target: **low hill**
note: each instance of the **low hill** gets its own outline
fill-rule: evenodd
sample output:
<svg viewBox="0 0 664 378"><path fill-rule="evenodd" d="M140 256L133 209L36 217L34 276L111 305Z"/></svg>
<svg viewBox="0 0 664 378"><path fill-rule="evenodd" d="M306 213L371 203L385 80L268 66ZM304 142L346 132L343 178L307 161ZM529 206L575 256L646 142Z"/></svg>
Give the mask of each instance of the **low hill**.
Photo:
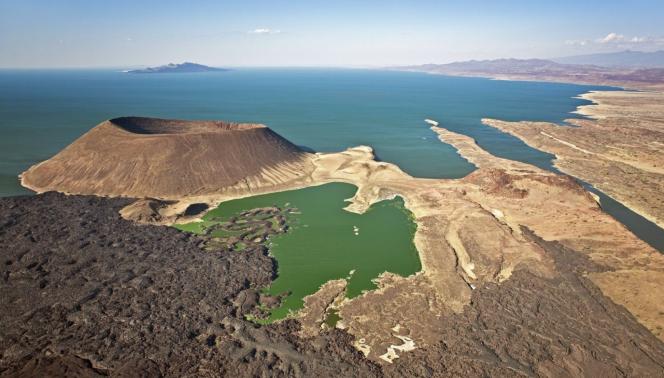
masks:
<svg viewBox="0 0 664 378"><path fill-rule="evenodd" d="M38 192L55 191L73 194L87 194L135 197L153 197L165 199L176 199L184 196L209 194L235 190L250 191L254 189L273 186L294 180L306 174L310 155L263 125L210 121L188 121L133 117L124 117L103 122L82 136L52 158L32 167L21 175L21 185Z"/></svg>
<svg viewBox="0 0 664 378"><path fill-rule="evenodd" d="M168 63L170 64L154 67L148 67L143 69L131 70L127 71L127 73L141 74L158 73L186 73L207 72L224 71L228 71L227 69L211 67L199 64L189 62L185 62L180 64Z"/></svg>
<svg viewBox="0 0 664 378"><path fill-rule="evenodd" d="M391 67L392 69L401 70L433 73L454 76L483 77L511 80L549 81L602 85L610 85L644 89L654 89L664 87L664 68L634 68L602 67L595 65L571 64L565 64L543 59L497 59L495 60L475 60L445 64L427 64L411 66Z"/></svg>
<svg viewBox="0 0 664 378"><path fill-rule="evenodd" d="M442 64L427 64L420 66L410 66L414 68L419 67L440 73L459 74L499 74L503 75L508 74L558 74L568 72L573 69L588 71L603 71L598 67L582 67L566 65L543 59L511 59L479 60L475 60Z"/></svg>
<svg viewBox="0 0 664 378"><path fill-rule="evenodd" d="M664 51L647 52L626 50L626 51L607 53L592 54L572 56L556 58L551 60L559 63L568 64L575 64L594 65L608 67L654 68L664 68Z"/></svg>

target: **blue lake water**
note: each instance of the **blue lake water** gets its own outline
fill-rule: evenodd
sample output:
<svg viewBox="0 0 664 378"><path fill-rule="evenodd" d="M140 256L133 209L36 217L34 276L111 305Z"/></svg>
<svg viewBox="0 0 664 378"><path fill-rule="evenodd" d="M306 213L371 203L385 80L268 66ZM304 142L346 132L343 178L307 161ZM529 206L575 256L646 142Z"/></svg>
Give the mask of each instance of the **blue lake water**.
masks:
<svg viewBox="0 0 664 378"><path fill-rule="evenodd" d="M417 73L372 70L328 69L239 69L227 72L138 75L109 70L0 70L0 196L28 193L18 183L16 176L32 164L49 158L86 131L105 119L130 115L190 119L215 119L263 123L295 143L319 151L336 151L362 144L372 146L381 160L395 163L413 176L459 178L475 168L459 156L452 147L440 142L424 122L425 118L437 119L445 128L474 137L482 147L496 155L551 169L551 156L528 147L517 139L481 124L481 118L487 117L513 121L524 120L560 122L575 115L569 113L586 101L574 97L590 90L608 88L566 84L502 81L473 78L459 78ZM660 228L655 228L642 238L664 239ZM638 233L642 218L636 217L637 226L629 226Z"/></svg>

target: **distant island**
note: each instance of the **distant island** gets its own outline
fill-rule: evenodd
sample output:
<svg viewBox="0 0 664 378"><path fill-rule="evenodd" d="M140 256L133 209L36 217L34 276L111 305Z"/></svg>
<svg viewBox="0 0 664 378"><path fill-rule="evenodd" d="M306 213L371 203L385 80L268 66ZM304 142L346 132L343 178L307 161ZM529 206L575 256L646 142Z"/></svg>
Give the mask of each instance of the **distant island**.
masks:
<svg viewBox="0 0 664 378"><path fill-rule="evenodd" d="M211 67L195 63L189 62L185 62L180 64L168 63L170 64L154 67L148 67L143 69L129 70L125 72L130 73L145 74L152 73L188 73L207 72L224 71L228 71L228 69Z"/></svg>

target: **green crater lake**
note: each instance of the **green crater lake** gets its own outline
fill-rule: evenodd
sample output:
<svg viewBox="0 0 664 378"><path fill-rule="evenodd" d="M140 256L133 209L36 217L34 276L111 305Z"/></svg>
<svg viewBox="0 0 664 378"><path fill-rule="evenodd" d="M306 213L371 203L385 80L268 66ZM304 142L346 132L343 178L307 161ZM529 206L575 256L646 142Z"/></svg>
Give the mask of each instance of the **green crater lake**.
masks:
<svg viewBox="0 0 664 378"><path fill-rule="evenodd" d="M271 255L276 259L278 267L277 278L265 292L271 295L290 293L282 302L280 307L273 309L268 318L268 322L284 318L303 307L303 297L315 293L326 281L349 277L346 296L350 298L360 295L363 291L375 289L374 279L386 271L405 276L421 271L419 256L413 241L416 226L410 213L404 206L403 200L399 197L374 204L365 214L357 214L342 210L347 204L346 200L356 193L356 186L342 183L332 183L319 186L240 199L225 202L205 215L203 221L175 226L182 230L199 233L213 222L223 222L244 211L263 207L296 208L294 212L287 215L288 232L270 236L269 247Z"/></svg>

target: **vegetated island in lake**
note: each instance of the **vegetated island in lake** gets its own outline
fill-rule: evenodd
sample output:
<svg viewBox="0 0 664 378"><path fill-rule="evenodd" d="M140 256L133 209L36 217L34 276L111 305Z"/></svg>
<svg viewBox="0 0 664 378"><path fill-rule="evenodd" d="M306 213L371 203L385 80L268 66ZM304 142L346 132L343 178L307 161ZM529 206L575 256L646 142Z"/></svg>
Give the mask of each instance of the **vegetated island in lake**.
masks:
<svg viewBox="0 0 664 378"><path fill-rule="evenodd" d="M335 153L307 153L262 127L232 128L227 123L132 119L102 124L50 159L30 169L22 178L40 191L77 189L75 193L134 197L122 199L48 193L31 197L0 199L0 237L5 245L3 271L2 341L13 349L0 360L2 371L33 373L47 368L117 373L157 371L172 376L188 371L216 371L254 375L304 372L308 374L380 376L411 376L428 370L450 375L525 375L622 374L659 377L664 371L663 309L664 257L603 211L595 199L576 180L526 164L493 156L469 138L434 125L430 130L478 168L463 179L427 179L412 177L391 163L376 161L371 147L359 146ZM347 278L330 280L304 299L304 308L289 319L266 326L251 325L245 317L269 306L261 290L277 280L278 264L270 255L270 238L289 224L281 208L263 211L214 229L218 241L153 224L190 223L223 201L335 182L351 184L357 188L344 210L361 214L383 200L400 197L417 225L414 240L422 270L407 276L384 272L375 281L376 289L352 298L343 298ZM257 150L249 147L209 149L208 140L231 138L239 143L253 132L260 135L246 139L271 152L254 168ZM256 236L244 239L226 233L240 227ZM346 229L349 240L364 232L362 227ZM123 161L104 163L124 148ZM206 181L204 175L227 177L228 182ZM140 153L154 143L160 147ZM187 177L187 168L198 173Z"/></svg>
<svg viewBox="0 0 664 378"><path fill-rule="evenodd" d="M212 67L200 64L189 62L183 62L185 63L178 64L170 63L165 65L153 67L149 67L142 69L128 70L127 73L140 74L165 73L187 73L210 72L220 72L227 71L229 69Z"/></svg>

